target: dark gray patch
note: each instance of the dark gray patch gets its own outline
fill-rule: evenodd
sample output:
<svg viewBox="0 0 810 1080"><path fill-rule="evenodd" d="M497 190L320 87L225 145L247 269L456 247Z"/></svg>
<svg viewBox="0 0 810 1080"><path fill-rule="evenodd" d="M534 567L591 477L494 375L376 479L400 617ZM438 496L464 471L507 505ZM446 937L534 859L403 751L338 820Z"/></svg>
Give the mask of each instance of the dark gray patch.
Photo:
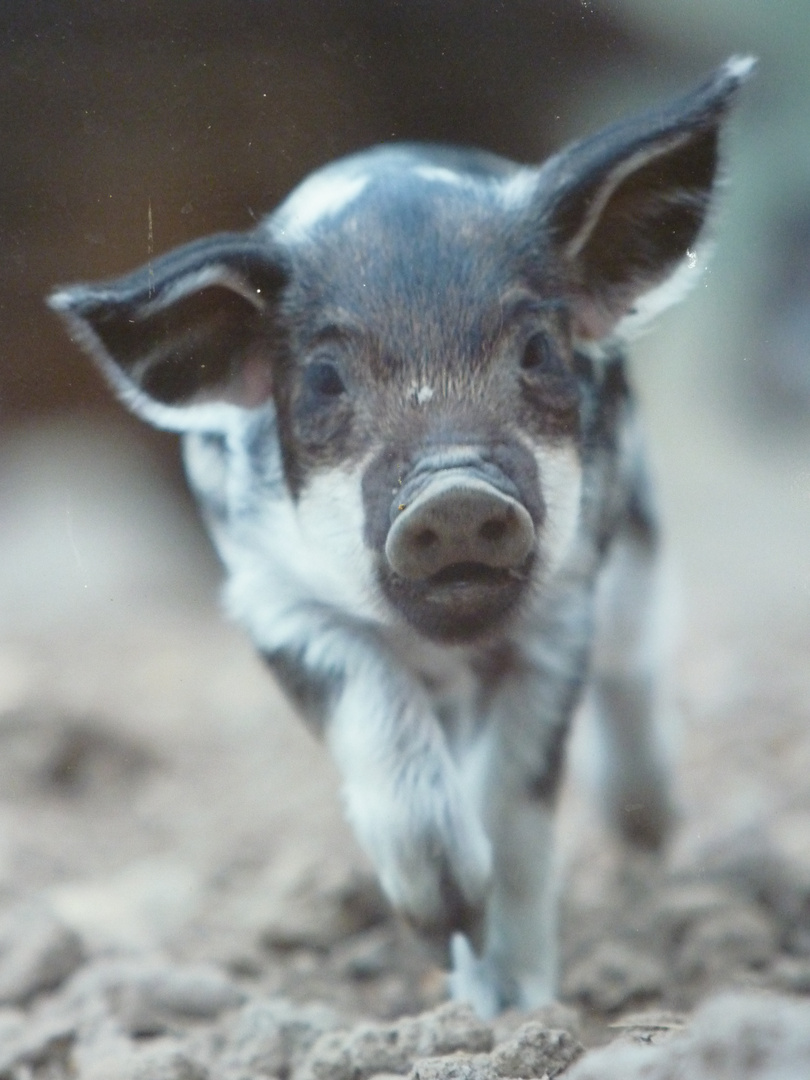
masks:
<svg viewBox="0 0 810 1080"><path fill-rule="evenodd" d="M660 528L653 499L652 488L646 473L639 470L629 494L626 517L626 527L634 540L650 551L655 550L660 540Z"/></svg>
<svg viewBox="0 0 810 1080"><path fill-rule="evenodd" d="M336 671L315 671L303 661L302 650L293 648L281 648L271 652L261 652L262 657L271 669L282 689L303 717L319 735L323 732L332 709L342 693L344 682L344 673Z"/></svg>
<svg viewBox="0 0 810 1080"><path fill-rule="evenodd" d="M618 787L616 793L610 793L611 815L624 840L640 849L659 850L670 834L675 821L675 811L662 767L658 766L644 775L635 775ZM629 733L645 732L645 721L653 709L653 690L651 680L630 680L617 676L601 674L594 684L594 693L607 714L624 722Z"/></svg>
<svg viewBox="0 0 810 1080"><path fill-rule="evenodd" d="M490 648L482 650L472 661L473 670L478 678L485 693L491 693L496 690L506 678L516 670L520 663L518 650L511 641L502 641L495 644Z"/></svg>
<svg viewBox="0 0 810 1080"><path fill-rule="evenodd" d="M464 896L456 882L445 854L436 854L439 861L439 874L441 909L434 919L427 922L406 917L408 923L429 947L437 962L446 967L450 964L449 946L454 933L464 933L478 953L483 947L485 914L483 905L472 905Z"/></svg>
<svg viewBox="0 0 810 1080"><path fill-rule="evenodd" d="M32 710L22 710L3 718L0 728L0 795L7 797L29 794L43 794L73 799L108 797L118 798L122 792L136 788L158 764L158 760L146 747L118 732L101 720Z"/></svg>
<svg viewBox="0 0 810 1080"><path fill-rule="evenodd" d="M526 783L526 789L528 794L532 799L547 803L553 803L558 793L563 773L566 745L569 725L567 721L553 729L548 738L545 748L543 768L528 779Z"/></svg>
<svg viewBox="0 0 810 1080"><path fill-rule="evenodd" d="M498 631L509 617L515 615L526 598L536 556L532 553L519 571L493 569L473 564L461 564L423 582L407 581L397 576L384 564L379 565L378 576L383 593L413 627L426 637L448 644L460 644L478 641Z"/></svg>

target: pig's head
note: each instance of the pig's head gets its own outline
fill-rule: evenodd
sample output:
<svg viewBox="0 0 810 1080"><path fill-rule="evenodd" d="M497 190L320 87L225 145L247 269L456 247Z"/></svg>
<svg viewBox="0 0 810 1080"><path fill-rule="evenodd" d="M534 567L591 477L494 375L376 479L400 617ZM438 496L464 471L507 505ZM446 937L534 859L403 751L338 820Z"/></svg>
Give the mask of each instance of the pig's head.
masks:
<svg viewBox="0 0 810 1080"><path fill-rule="evenodd" d="M486 635L520 607L522 599L562 563L578 531L584 456L581 351L615 338L669 302L705 220L715 183L719 126L735 90L751 69L750 61L731 60L688 96L574 144L538 168L524 168L486 154L416 146L382 147L330 165L308 178L255 232L208 237L168 254L124 279L58 291L51 299L132 409L157 426L183 432L223 432L249 410L274 410L288 498L309 527L343 512L356 532L352 558L363 560L382 607L434 640L463 641ZM345 550L321 551L339 575Z"/></svg>

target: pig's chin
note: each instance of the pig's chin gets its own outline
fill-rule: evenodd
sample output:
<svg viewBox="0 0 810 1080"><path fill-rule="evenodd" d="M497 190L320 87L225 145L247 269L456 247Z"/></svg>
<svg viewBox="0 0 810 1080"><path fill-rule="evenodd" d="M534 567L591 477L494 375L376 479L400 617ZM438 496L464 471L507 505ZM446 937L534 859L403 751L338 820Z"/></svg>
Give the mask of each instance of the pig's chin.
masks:
<svg viewBox="0 0 810 1080"><path fill-rule="evenodd" d="M480 563L460 563L451 565L429 578L416 582L400 578L387 568L380 574L384 594L403 618L419 633L434 640L449 644L461 644L479 640L500 629L505 621L516 612L527 591L533 561L531 557L518 571L490 567Z"/></svg>

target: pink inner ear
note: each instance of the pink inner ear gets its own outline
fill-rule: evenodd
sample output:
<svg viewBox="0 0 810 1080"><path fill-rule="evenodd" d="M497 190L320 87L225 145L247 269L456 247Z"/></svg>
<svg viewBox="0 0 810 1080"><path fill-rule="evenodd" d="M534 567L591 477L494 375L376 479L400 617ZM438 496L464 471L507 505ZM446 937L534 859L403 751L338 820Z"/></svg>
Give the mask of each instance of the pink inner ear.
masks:
<svg viewBox="0 0 810 1080"><path fill-rule="evenodd" d="M622 317L630 312L632 304L624 305L617 311L593 298L580 294L575 300L572 306L573 313L572 328L574 338L583 341L597 341L608 336Z"/></svg>
<svg viewBox="0 0 810 1080"><path fill-rule="evenodd" d="M225 383L206 387L197 392L187 404L191 406L215 402L221 402L247 409L259 408L271 398L273 389L271 368L266 356L257 349L254 354L248 356L241 362L237 373Z"/></svg>
<svg viewBox="0 0 810 1080"><path fill-rule="evenodd" d="M247 357L242 367L239 391L239 404L247 408L256 408L265 403L272 395L273 387L271 369L266 357L256 354Z"/></svg>

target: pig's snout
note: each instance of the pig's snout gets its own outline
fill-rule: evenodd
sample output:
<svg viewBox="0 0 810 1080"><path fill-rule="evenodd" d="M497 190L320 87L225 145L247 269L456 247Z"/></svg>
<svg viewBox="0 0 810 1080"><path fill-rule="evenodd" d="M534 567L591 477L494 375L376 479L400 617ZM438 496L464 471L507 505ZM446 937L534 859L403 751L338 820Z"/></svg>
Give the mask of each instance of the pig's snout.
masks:
<svg viewBox="0 0 810 1080"><path fill-rule="evenodd" d="M392 570L403 579L422 582L454 567L461 569L475 566L502 570L517 569L523 565L534 545L535 533L531 515L517 500L498 490L484 480L452 473L432 479L408 505L395 508L395 517L385 542L385 553Z"/></svg>

